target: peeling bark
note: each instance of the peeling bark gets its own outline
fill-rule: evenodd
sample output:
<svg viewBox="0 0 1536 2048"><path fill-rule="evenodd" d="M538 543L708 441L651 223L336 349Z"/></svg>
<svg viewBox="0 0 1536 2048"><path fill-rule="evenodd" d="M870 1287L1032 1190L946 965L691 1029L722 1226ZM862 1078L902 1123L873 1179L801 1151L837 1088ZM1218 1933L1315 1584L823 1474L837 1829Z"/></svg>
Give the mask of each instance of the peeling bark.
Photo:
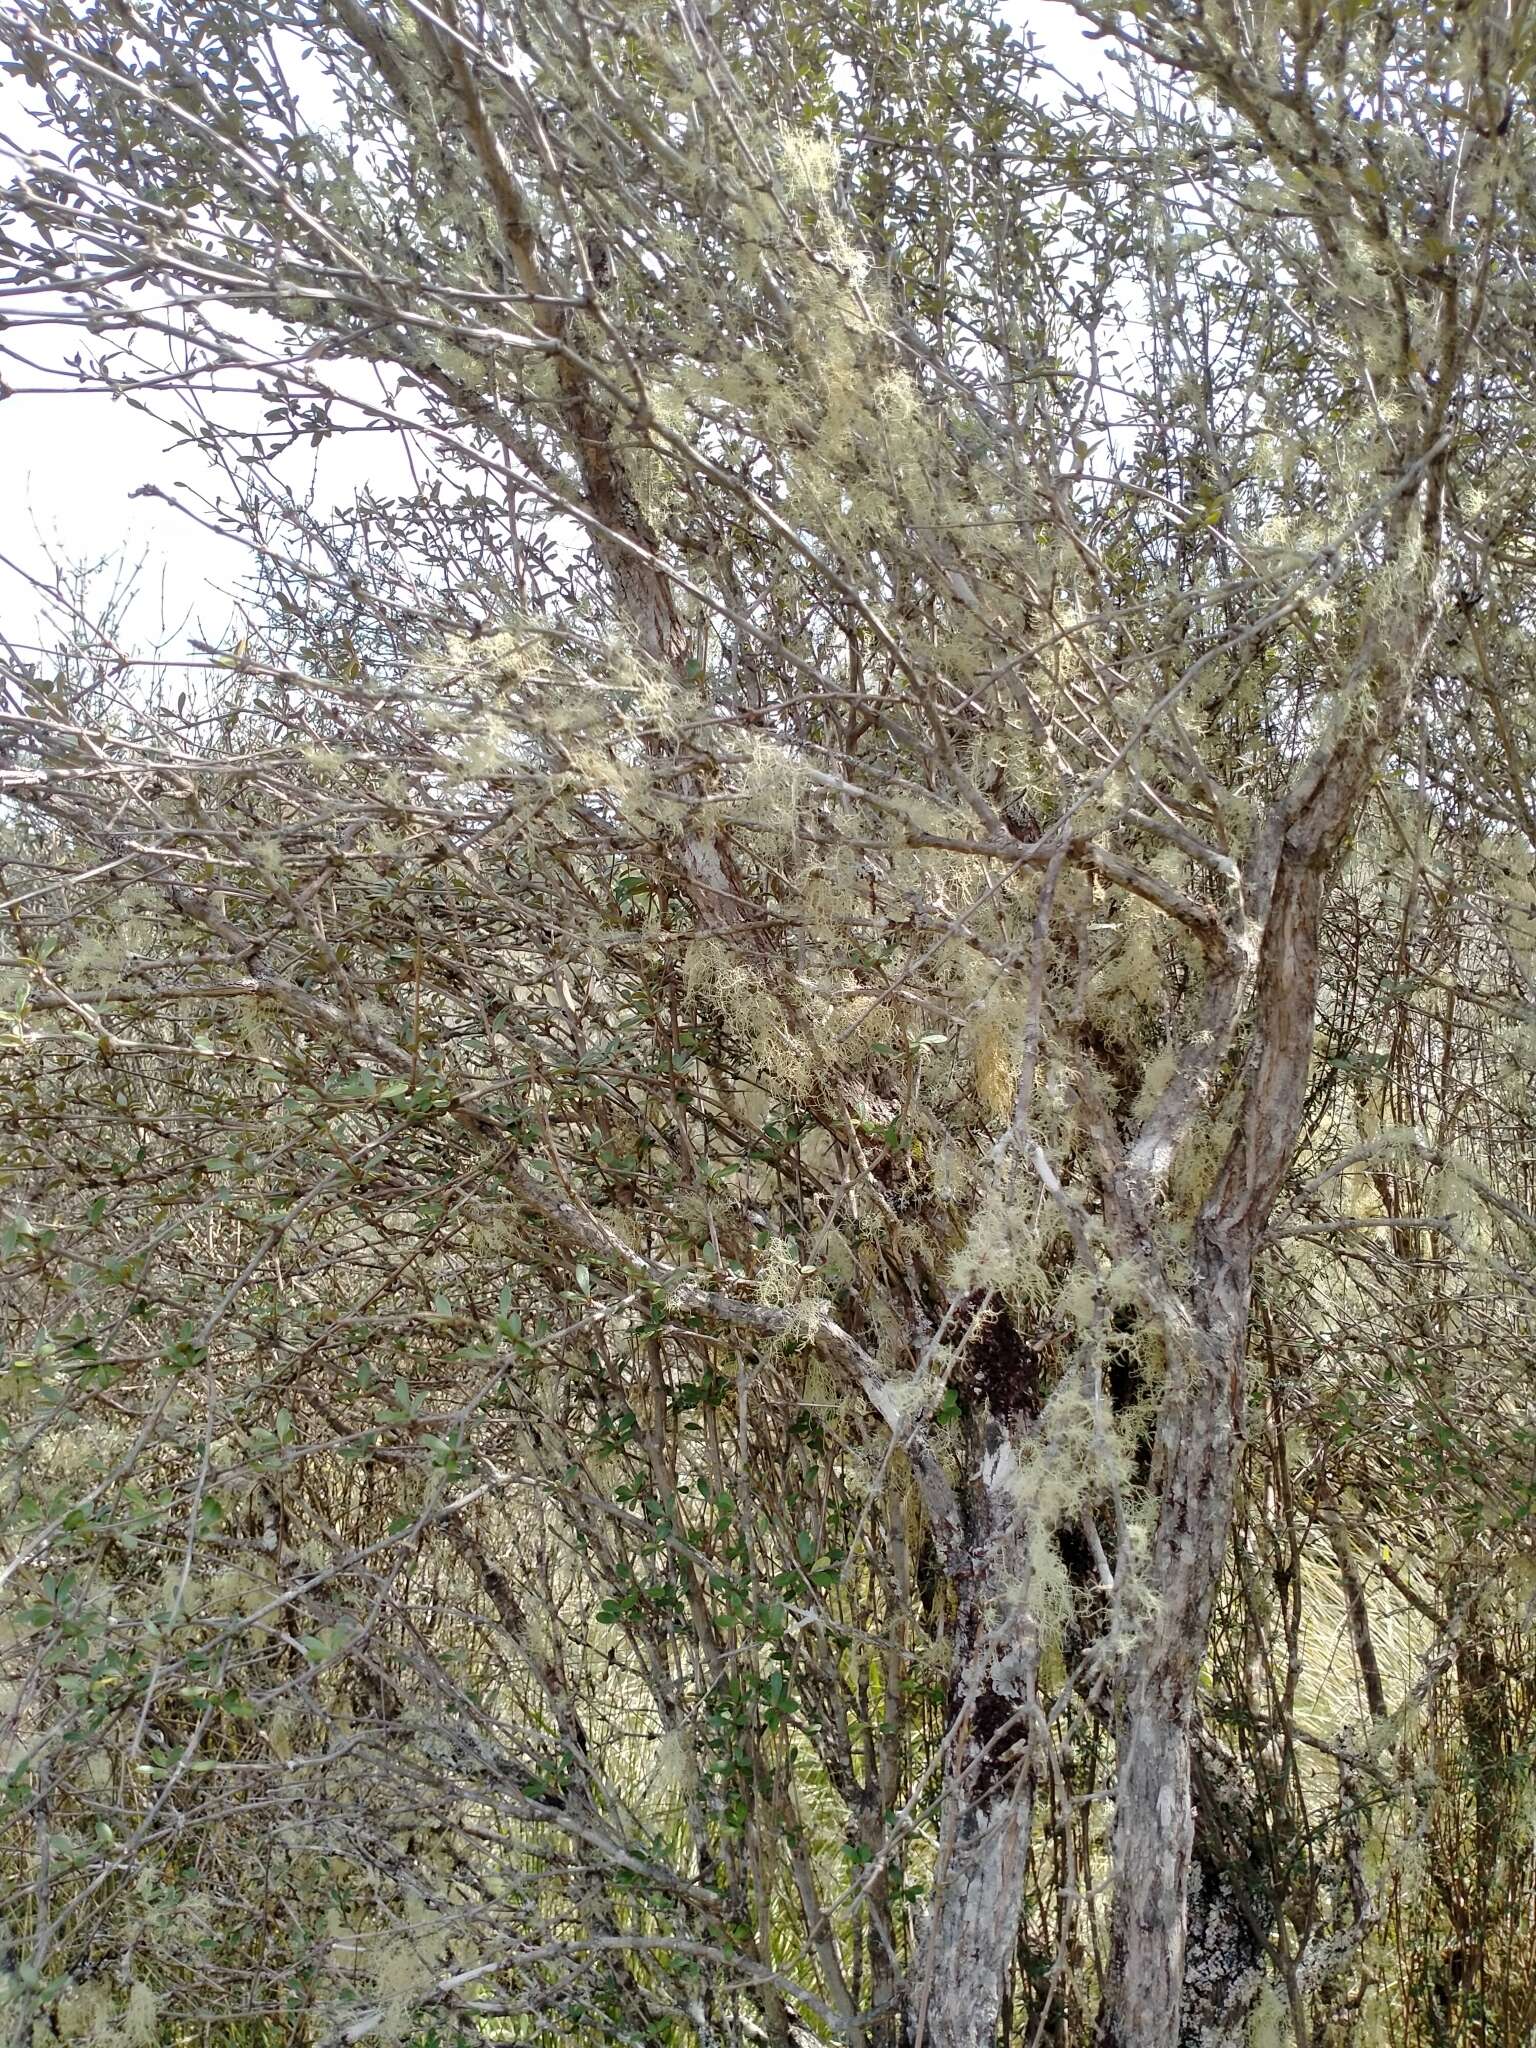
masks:
<svg viewBox="0 0 1536 2048"><path fill-rule="evenodd" d="M1017 1671L981 1676L984 1648L973 1670L980 1690L956 1723L944 1784L944 1867L938 1885L926 1962L915 1983L915 2039L925 2048L994 2048L1007 1971L1018 1936L1035 1794L1023 1716L1034 1685L1036 1656L1016 1659Z"/></svg>
<svg viewBox="0 0 1536 2048"><path fill-rule="evenodd" d="M1238 1449L1232 1399L1238 1386L1239 1365L1227 1355L1222 1386L1200 1389L1207 1398L1189 1401L1164 1495L1154 1572L1162 1597L1121 1711L1113 1856L1115 1876L1111 1974L1098 2036L1102 2048L1148 2048L1177 2041L1185 1962L1186 1901L1194 1827L1191 1793L1191 1738L1210 1604L1227 1539Z"/></svg>
<svg viewBox="0 0 1536 2048"><path fill-rule="evenodd" d="M1154 1285L1171 1363L1159 1416L1151 1477L1158 1510L1142 1582L1155 1605L1144 1634L1127 1656L1120 1693L1110 1972L1097 2031L1098 2048L1177 2048L1183 1991L1192 1842L1191 1743L1212 1600L1228 1544L1247 1402L1246 1351L1254 1259L1297 1141L1314 1036L1319 969L1318 933L1324 890L1381 752L1403 718L1435 614L1433 569L1420 550L1412 489L1407 489L1388 524L1391 547L1414 569L1414 601L1363 631L1355 701L1259 832L1242 883L1249 921L1245 943L1233 945L1225 993L1213 982L1211 1015L1226 1018L1214 1042L1232 1044L1242 1016L1248 1046L1236 1084L1238 1125L1196 1221L1191 1272L1183 1289L1168 1282L1156 1221L1168 1158L1147 1142L1181 1103L1177 1076L1128 1156L1135 1169L1123 1203ZM1254 952L1254 934L1261 934L1250 993L1239 959Z"/></svg>
<svg viewBox="0 0 1536 2048"><path fill-rule="evenodd" d="M1030 1609L1027 1567L1013 1482L1019 1468L1010 1433L1001 1421L987 1419L967 1510L949 1734L941 1807L940 1864L927 1943L913 1976L909 2032L919 2048L992 2048L997 2039L1005 1981L1017 1940L1030 1844L1034 1783L1034 1722L1040 1650L1037 1622ZM983 1363L1020 1348L1007 1318L980 1349Z"/></svg>
<svg viewBox="0 0 1536 2048"><path fill-rule="evenodd" d="M916 2038L927 2048L991 2048L997 2042L1004 1978L1017 1939L1032 1812L1032 1797L1026 1774L1000 1785L992 1795L976 1797L961 1782L946 1790L945 1807L956 1815L947 1874L939 1895L932 1934L933 1968L925 2006L920 1999Z"/></svg>

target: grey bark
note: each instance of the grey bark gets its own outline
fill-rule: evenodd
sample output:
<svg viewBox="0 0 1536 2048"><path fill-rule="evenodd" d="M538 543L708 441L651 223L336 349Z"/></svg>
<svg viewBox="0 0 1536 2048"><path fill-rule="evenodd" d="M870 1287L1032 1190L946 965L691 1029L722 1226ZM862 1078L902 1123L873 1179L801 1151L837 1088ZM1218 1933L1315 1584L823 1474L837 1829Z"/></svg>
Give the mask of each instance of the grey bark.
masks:
<svg viewBox="0 0 1536 2048"><path fill-rule="evenodd" d="M1006 1425L989 1418L966 1520L950 1727L941 1805L940 1861L927 1940L913 1975L909 2033L918 2048L992 2048L997 2040L1004 1986L1018 1934L1031 1832L1039 1636L1030 1601L1018 1499L1013 1487L1018 1462Z"/></svg>
<svg viewBox="0 0 1536 2048"><path fill-rule="evenodd" d="M1098 2048L1177 2048L1181 2027L1192 1841L1191 1742L1211 1606L1227 1547L1247 1403L1246 1345L1254 1259L1299 1133L1313 1038L1318 981L1318 929L1324 888L1385 746L1401 724L1436 614L1435 584L1408 489L1389 524L1389 551L1414 565L1413 601L1366 627L1352 680L1353 701L1260 833L1243 879L1249 954L1260 933L1253 981L1234 969L1211 1007L1226 1016L1214 1042L1230 1044L1244 1015L1248 1048L1237 1084L1239 1124L1197 1219L1188 1291L1169 1286L1158 1261L1155 1204L1160 1190L1151 1174L1129 1192L1125 1208L1144 1255L1161 1279L1160 1309L1171 1361L1159 1417L1151 1478L1158 1508L1144 1581L1156 1605L1144 1634L1126 1656L1120 1699L1110 1970L1097 2030ZM1443 454L1436 446L1412 475Z"/></svg>
<svg viewBox="0 0 1536 2048"><path fill-rule="evenodd" d="M1159 1510L1148 1574L1160 1597L1123 1698L1118 1725L1118 1768L1113 1848L1115 1882L1110 1978L1098 2034L1103 2048L1143 2048L1177 2040L1185 1963L1187 1897L1194 1826L1191 1792L1191 1743L1211 1602L1227 1542L1241 1441L1240 1424L1245 1395L1243 1356L1248 1300L1248 1275L1242 1270L1223 1274L1212 1321L1181 1398L1165 1405L1157 1454L1162 1467Z"/></svg>

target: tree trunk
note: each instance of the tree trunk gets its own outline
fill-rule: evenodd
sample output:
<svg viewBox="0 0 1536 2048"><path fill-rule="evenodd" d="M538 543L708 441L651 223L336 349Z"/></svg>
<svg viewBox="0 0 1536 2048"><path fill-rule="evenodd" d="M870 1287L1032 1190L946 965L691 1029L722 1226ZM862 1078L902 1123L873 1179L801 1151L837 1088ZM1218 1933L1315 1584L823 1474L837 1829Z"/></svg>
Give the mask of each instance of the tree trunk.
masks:
<svg viewBox="0 0 1536 2048"><path fill-rule="evenodd" d="M912 1980L908 2031L917 2048L996 2048L1005 1978L1017 1939L1030 1846L1039 1632L1030 1604L1027 1557L1020 1539L1020 1508L1013 1484L1018 1468L1008 1430L989 1418L967 1521L967 1558L962 1576L951 1697L951 1723L943 1789L940 1855L927 1942Z"/></svg>
<svg viewBox="0 0 1536 2048"><path fill-rule="evenodd" d="M922 2048L996 2048L1004 1980L1017 1938L1031 1826L1032 1794L1026 1770L1001 1784L990 1798L969 1799L961 1792L947 1870L935 1907L931 1975L915 2035Z"/></svg>
<svg viewBox="0 0 1536 2048"><path fill-rule="evenodd" d="M1206 1313L1184 1359L1174 1367L1185 1383L1171 1388L1160 1418L1154 1477L1160 1503L1146 1579L1158 1602L1133 1653L1119 1716L1111 1964L1097 2034L1099 2048L1177 2048L1185 1968L1188 1890L1194 1825L1191 1791L1191 1746L1212 1598L1227 1546L1241 1445L1250 1270L1246 1257L1224 1256L1208 1240L1196 1262L1196 1296Z"/></svg>

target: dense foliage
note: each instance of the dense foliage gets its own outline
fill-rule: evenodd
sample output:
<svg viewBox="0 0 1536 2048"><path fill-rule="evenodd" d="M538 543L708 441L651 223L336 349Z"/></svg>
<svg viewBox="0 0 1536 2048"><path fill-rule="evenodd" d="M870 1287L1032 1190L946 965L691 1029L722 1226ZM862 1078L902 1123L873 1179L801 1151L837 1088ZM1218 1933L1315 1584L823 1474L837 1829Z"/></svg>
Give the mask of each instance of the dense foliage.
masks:
<svg viewBox="0 0 1536 2048"><path fill-rule="evenodd" d="M63 589L57 650L10 649L1 722L5 1187L4 2021L10 2041L790 2043L1514 2043L1536 2027L1532 1596L1536 727L1531 678L1531 32L1520 6L1086 5L1114 83L1081 95L974 0L639 6L348 0L4 0L0 36L45 139L17 151L1 217L7 354L24 365L34 321L79 325L78 375L172 419L213 473L185 510L250 547L245 632L183 664L140 661ZM332 516L293 483L295 448L376 435L406 480Z"/></svg>

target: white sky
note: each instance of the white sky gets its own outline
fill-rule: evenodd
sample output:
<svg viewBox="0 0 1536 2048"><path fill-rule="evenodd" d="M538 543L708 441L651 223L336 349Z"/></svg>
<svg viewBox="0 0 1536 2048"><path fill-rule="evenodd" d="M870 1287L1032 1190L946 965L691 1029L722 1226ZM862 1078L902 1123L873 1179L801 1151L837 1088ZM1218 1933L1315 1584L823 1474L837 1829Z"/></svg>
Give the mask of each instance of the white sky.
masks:
<svg viewBox="0 0 1536 2048"><path fill-rule="evenodd" d="M6 332L5 345L37 366L33 371L0 355L0 379L7 388L0 413L0 627L17 645L32 646L50 639L27 575L51 582L53 567L105 562L97 596L118 577L137 568L136 593L122 630L137 652L183 649L190 638L219 640L232 619L231 591L246 565L242 547L208 533L162 501L132 496L144 485L202 495L217 483L195 447L171 447L171 434L126 402L70 389L64 361L82 345L80 333L62 326ZM345 436L316 451L296 450L292 482L312 484L318 510L349 503L362 483L393 489L400 456L377 437ZM1086 85L1103 77L1103 46L1089 41L1069 8L1049 0L1014 0L1003 11L1029 28L1064 75ZM22 147L35 132L16 81L0 79L0 136Z"/></svg>

